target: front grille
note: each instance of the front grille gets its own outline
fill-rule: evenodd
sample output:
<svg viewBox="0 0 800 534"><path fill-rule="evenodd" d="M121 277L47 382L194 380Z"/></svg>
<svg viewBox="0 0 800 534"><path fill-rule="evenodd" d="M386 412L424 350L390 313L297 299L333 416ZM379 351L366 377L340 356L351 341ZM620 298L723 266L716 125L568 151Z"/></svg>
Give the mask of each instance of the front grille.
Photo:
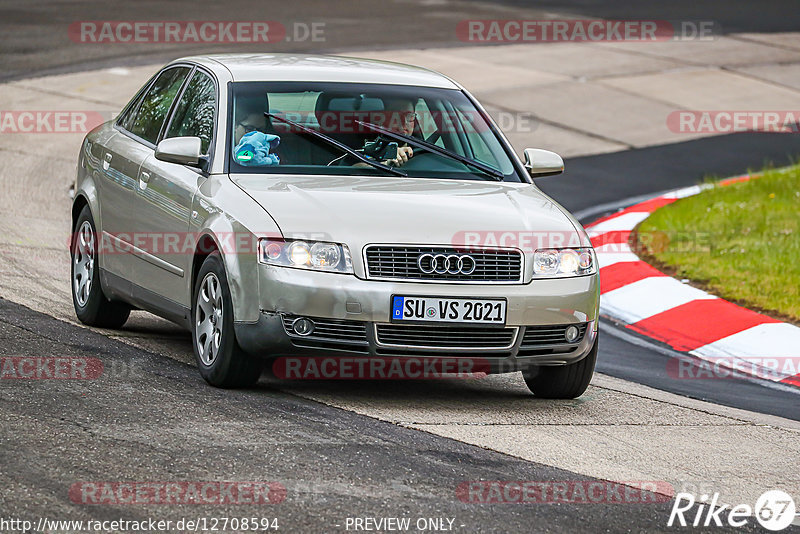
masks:
<svg viewBox="0 0 800 534"><path fill-rule="evenodd" d="M567 342L565 334L568 324L562 325L530 326L526 327L521 346L522 350L529 349L552 348L571 348L580 343L585 335L587 323L580 323L573 326L578 327L579 333L578 339L571 343Z"/></svg>
<svg viewBox="0 0 800 534"><path fill-rule="evenodd" d="M368 342L366 332L366 323L354 321L308 317L315 325L312 334L305 336L300 336L292 331L292 322L299 316L283 315L283 323L286 333L295 341L311 341L350 344L361 344L366 345Z"/></svg>
<svg viewBox="0 0 800 534"><path fill-rule="evenodd" d="M513 345L518 328L493 328L438 325L376 324L376 335L378 343L385 345L410 347L445 348L505 349Z"/></svg>
<svg viewBox="0 0 800 534"><path fill-rule="evenodd" d="M519 283L522 279L522 253L515 250L488 250L484 249L473 251L460 250L453 247L428 247L372 245L366 248L366 257L367 277L375 279L397 279L431 281L481 282ZM424 273L418 265L418 258L424 254L440 254L473 257L475 264L475 270L469 274L457 273Z"/></svg>

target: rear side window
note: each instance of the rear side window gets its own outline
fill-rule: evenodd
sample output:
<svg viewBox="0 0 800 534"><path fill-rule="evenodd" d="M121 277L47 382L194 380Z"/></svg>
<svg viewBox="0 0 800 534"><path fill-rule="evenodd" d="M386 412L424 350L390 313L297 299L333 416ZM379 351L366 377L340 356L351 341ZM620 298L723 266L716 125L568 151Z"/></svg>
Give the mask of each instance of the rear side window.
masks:
<svg viewBox="0 0 800 534"><path fill-rule="evenodd" d="M196 71L178 103L165 138L188 136L201 138L201 153L207 154L214 130L214 126L216 106L216 89L213 80L206 74L200 71Z"/></svg>
<svg viewBox="0 0 800 534"><path fill-rule="evenodd" d="M144 95L145 91L154 80L157 75L153 75L148 81L137 93L135 97L131 101L117 119L117 124L123 128L129 130L135 116L139 105Z"/></svg>
<svg viewBox="0 0 800 534"><path fill-rule="evenodd" d="M188 67L176 67L164 71L158 76L153 84L144 95L136 110L123 126L130 132L151 143L155 144L164 121L173 102L190 70Z"/></svg>

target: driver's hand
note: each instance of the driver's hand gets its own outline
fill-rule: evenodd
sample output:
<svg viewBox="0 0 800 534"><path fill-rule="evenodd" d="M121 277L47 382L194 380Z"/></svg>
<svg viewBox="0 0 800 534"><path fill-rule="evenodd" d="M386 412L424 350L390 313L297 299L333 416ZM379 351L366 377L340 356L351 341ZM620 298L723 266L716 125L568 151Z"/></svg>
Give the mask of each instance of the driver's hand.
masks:
<svg viewBox="0 0 800 534"><path fill-rule="evenodd" d="M398 147L397 151L397 158L388 161L396 167L400 167L407 163L410 158L413 157L413 149L410 147Z"/></svg>

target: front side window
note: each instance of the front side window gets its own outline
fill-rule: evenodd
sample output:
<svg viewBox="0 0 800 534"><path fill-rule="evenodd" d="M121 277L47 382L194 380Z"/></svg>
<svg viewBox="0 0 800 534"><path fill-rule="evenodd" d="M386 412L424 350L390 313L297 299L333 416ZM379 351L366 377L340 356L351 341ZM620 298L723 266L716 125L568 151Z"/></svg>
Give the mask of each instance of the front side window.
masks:
<svg viewBox="0 0 800 534"><path fill-rule="evenodd" d="M190 70L190 67L176 67L165 70L159 75L138 104L137 108L132 114L127 124L122 124L129 132L155 145L168 112Z"/></svg>
<svg viewBox="0 0 800 534"><path fill-rule="evenodd" d="M207 74L198 70L192 77L176 107L167 132L165 138L180 137L187 136L201 138L201 152L206 155L213 136L216 111L216 90L214 82Z"/></svg>
<svg viewBox="0 0 800 534"><path fill-rule="evenodd" d="M307 82L238 82L231 84L232 113L229 124L230 140L228 154L231 172L239 173L345 174L378 175L383 173L315 134L320 133L373 161L395 168L414 178L493 179L478 167L494 171L494 179L517 182L523 181L518 174L507 150L486 118L461 90L376 84ZM424 148L419 141L447 150L449 155ZM391 136L399 133L406 139ZM382 133L373 126L389 131Z"/></svg>

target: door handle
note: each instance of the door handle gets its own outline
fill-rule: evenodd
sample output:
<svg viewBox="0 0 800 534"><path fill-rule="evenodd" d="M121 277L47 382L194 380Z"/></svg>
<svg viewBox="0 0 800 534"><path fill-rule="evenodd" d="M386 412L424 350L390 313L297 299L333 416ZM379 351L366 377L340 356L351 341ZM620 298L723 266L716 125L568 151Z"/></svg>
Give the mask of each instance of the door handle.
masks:
<svg viewBox="0 0 800 534"><path fill-rule="evenodd" d="M141 181L145 183L148 183L150 179L150 173L146 172L141 172L140 177Z"/></svg>
<svg viewBox="0 0 800 534"><path fill-rule="evenodd" d="M104 155L104 161L102 165L103 169L104 170L108 170L110 166L110 163L113 157L111 153L107 152Z"/></svg>
<svg viewBox="0 0 800 534"><path fill-rule="evenodd" d="M110 162L111 161L113 156L111 153L107 152L106 152L104 156L104 158L106 162Z"/></svg>

